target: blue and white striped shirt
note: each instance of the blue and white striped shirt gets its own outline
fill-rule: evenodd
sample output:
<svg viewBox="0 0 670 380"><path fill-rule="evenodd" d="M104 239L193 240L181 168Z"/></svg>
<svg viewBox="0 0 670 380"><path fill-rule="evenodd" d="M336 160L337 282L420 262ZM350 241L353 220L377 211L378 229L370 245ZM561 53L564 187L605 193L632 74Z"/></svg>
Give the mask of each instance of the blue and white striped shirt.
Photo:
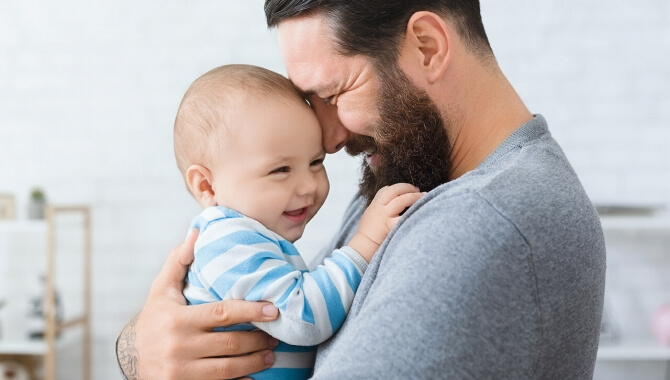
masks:
<svg viewBox="0 0 670 380"><path fill-rule="evenodd" d="M308 378L312 371L315 346L332 336L343 323L367 264L357 252L346 246L336 250L315 269L310 272L294 245L268 229L259 222L228 208L219 206L207 208L193 220L192 227L200 230L195 246L195 257L186 279L184 294L189 304L199 304L228 299L261 300L273 302L280 309L280 315L276 321L220 328L216 330L262 329L282 342L275 350L276 361L272 368L254 375L255 379Z"/></svg>

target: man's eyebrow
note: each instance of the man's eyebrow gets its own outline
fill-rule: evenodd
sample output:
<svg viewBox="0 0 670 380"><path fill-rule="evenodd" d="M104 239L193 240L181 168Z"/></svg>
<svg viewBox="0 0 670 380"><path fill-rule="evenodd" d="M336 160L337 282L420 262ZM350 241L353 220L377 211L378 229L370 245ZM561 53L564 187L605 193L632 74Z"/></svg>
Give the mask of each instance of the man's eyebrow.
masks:
<svg viewBox="0 0 670 380"><path fill-rule="evenodd" d="M301 90L298 89L298 91L303 98L307 98L313 95L316 95L316 91L312 89L304 90L305 91Z"/></svg>
<svg viewBox="0 0 670 380"><path fill-rule="evenodd" d="M307 98L311 96L318 96L319 93L327 93L329 94L336 91L337 85L336 83L330 83L320 88L310 88L303 90L294 85L294 86L303 98Z"/></svg>

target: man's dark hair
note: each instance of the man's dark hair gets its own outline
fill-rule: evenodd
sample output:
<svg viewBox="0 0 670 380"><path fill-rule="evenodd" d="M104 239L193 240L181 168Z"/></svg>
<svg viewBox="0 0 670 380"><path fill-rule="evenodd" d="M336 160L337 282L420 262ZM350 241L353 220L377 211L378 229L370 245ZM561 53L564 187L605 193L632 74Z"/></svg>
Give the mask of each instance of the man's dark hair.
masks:
<svg viewBox="0 0 670 380"><path fill-rule="evenodd" d="M347 55L363 55L371 58L376 65L383 66L396 62L400 46L400 40L404 35L408 21L413 14L419 11L431 11L453 22L467 47L481 58L489 58L493 56L491 48L482 23L479 0L265 0L265 10L268 27L275 27L282 21L296 16L319 12L325 16L341 53Z"/></svg>

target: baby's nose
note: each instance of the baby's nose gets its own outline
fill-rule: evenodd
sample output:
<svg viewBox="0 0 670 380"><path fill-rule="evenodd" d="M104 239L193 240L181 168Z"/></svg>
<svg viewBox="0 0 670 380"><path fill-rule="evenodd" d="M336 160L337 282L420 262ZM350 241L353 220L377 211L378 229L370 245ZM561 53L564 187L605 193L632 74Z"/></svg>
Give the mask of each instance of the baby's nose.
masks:
<svg viewBox="0 0 670 380"><path fill-rule="evenodd" d="M312 173L310 173L303 176L297 188L297 193L301 196L313 194L316 190L317 186L317 182Z"/></svg>

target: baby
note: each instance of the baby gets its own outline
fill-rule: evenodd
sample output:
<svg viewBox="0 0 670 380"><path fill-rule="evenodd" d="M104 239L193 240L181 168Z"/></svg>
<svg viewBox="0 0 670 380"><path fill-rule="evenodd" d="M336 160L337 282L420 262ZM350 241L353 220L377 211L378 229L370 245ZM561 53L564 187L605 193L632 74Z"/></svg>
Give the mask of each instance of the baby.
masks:
<svg viewBox="0 0 670 380"><path fill-rule="evenodd" d="M314 112L286 78L263 68L246 65L227 65L211 70L196 80L188 89L180 105L174 125L174 146L178 166L184 177L188 189L204 210L193 220L192 227L200 230L195 246L195 257L186 279L184 294L190 305L229 299L260 300L273 302L281 312L278 319L272 322L233 326L216 330L261 329L281 341L275 352L275 366L254 375L255 379L306 379L312 374L315 346L332 336L343 323L368 262L399 218L399 214L423 195L411 184L397 184L380 190L362 217L357 232L348 244L333 252L311 272L292 243L301 237L306 225L324 203L329 190L329 183L323 163L325 155L321 142L321 129Z"/></svg>

